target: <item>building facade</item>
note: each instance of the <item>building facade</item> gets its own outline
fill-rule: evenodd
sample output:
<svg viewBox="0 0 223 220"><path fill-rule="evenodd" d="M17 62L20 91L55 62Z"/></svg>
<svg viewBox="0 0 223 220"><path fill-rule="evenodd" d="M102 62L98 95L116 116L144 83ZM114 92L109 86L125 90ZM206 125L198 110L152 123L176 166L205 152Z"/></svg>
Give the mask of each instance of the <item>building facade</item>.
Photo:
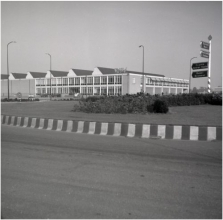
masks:
<svg viewBox="0 0 223 220"><path fill-rule="evenodd" d="M114 95L135 94L142 91L144 87L146 93L153 95L156 94L175 94L188 92L189 88L189 80L169 78L162 75L123 70L122 71L115 69L101 67L97 67L93 69L95 71L72 69L67 72L65 71L47 71L47 73L39 73L29 72L25 75L16 75L15 73L11 73L9 77L11 85L10 91L10 97L20 92L26 96L31 94L36 96L46 94L53 94L71 95L79 93L85 95ZM2 79L2 96L4 96L6 92L6 85L7 79ZM11 75L15 78L13 80Z"/></svg>

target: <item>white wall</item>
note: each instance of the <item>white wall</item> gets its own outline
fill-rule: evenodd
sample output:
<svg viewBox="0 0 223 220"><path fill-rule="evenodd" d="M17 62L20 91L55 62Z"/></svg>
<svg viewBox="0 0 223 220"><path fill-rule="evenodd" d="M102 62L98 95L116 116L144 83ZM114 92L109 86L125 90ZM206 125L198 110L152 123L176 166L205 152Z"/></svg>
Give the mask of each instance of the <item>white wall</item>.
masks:
<svg viewBox="0 0 223 220"><path fill-rule="evenodd" d="M9 78L9 80L11 80L15 79L13 75L11 74L13 73L10 73Z"/></svg>
<svg viewBox="0 0 223 220"><path fill-rule="evenodd" d="M50 74L52 79L53 77L54 79L54 77L49 70L48 72L47 70L47 73L45 77L46 78L50 78Z"/></svg>
<svg viewBox="0 0 223 220"><path fill-rule="evenodd" d="M31 72L28 72L26 78L27 79L33 79L33 76L29 73Z"/></svg>
<svg viewBox="0 0 223 220"><path fill-rule="evenodd" d="M67 77L75 77L76 75L74 71L72 70L74 69L70 69L68 73Z"/></svg>
<svg viewBox="0 0 223 220"><path fill-rule="evenodd" d="M103 75L100 70L96 67L95 69L94 67L94 70L92 74L92 76L97 75Z"/></svg>

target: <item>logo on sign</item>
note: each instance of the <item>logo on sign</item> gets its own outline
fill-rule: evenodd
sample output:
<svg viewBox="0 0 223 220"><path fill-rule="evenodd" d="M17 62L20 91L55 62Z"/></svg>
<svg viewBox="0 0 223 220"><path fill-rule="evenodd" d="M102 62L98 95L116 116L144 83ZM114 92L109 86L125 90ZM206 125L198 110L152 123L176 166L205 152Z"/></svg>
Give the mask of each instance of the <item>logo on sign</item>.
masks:
<svg viewBox="0 0 223 220"><path fill-rule="evenodd" d="M206 42L201 41L200 44L201 48L209 50L210 44Z"/></svg>

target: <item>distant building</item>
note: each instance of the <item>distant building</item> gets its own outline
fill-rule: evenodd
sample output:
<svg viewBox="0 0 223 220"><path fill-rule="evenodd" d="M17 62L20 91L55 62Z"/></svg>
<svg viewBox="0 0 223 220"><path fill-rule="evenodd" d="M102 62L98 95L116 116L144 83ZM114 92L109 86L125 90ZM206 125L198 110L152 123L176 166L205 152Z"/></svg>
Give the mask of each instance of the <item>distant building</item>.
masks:
<svg viewBox="0 0 223 220"><path fill-rule="evenodd" d="M93 71L89 70L71 69L68 71L57 71L51 70L46 73L34 72L28 72L27 74L21 73L11 73L9 77L10 83L10 97L14 97L16 93L21 92L24 98L30 94L35 95L50 94L50 87L52 94L62 94L66 95L71 94L78 93L86 95L113 95L134 94L142 91L144 82L145 92L152 95L157 94L169 94L188 93L189 87L189 80L165 77L164 75L149 73L145 73L127 70L128 69L120 69L100 67L95 67ZM7 97L7 80L3 79L6 76L2 76L1 80L2 88L2 97ZM146 80L142 80L144 76Z"/></svg>
<svg viewBox="0 0 223 220"><path fill-rule="evenodd" d="M222 86L218 86L218 87L213 88L213 92L218 93L222 93Z"/></svg>

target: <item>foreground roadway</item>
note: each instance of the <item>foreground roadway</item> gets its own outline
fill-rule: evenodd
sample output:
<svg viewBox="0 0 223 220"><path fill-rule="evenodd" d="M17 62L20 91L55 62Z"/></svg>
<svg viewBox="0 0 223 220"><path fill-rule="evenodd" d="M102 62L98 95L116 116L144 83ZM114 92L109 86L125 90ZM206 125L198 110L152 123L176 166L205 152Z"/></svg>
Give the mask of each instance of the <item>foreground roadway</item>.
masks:
<svg viewBox="0 0 223 220"><path fill-rule="evenodd" d="M125 219L132 218L142 218L146 219L157 218L222 218L222 142L161 140L104 136L50 131L2 125L1 147L2 163L1 175L2 179L1 186L1 213L3 218L31 219L36 218L59 218L63 219L70 218L75 219L86 218L121 218Z"/></svg>

